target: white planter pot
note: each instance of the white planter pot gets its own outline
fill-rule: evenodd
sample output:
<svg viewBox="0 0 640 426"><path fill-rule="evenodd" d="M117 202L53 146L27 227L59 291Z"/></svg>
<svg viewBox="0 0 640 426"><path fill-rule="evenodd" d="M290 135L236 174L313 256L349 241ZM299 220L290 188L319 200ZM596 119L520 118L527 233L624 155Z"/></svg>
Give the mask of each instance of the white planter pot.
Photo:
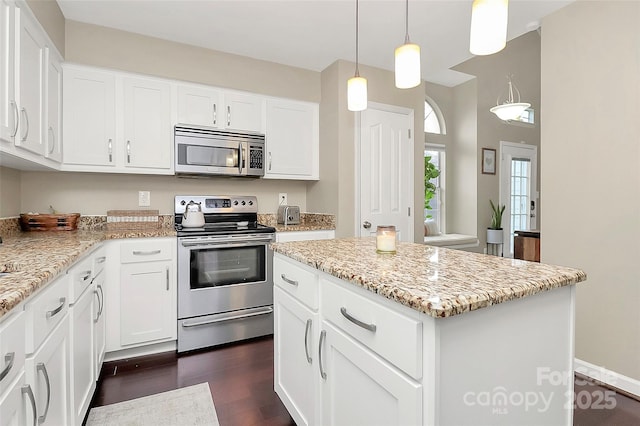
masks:
<svg viewBox="0 0 640 426"><path fill-rule="evenodd" d="M503 229L487 229L487 243L494 244L502 244L503 242Z"/></svg>

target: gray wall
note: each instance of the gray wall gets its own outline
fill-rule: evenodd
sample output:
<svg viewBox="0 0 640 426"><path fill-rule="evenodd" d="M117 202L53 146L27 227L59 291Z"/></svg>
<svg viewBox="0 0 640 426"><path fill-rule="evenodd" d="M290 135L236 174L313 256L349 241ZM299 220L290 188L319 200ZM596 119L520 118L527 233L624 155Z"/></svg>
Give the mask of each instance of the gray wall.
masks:
<svg viewBox="0 0 640 426"><path fill-rule="evenodd" d="M20 212L21 204L21 186L20 171L5 167L0 167L0 218L17 216Z"/></svg>
<svg viewBox="0 0 640 426"><path fill-rule="evenodd" d="M579 267L588 273L588 282L577 286L576 324L576 357L640 381L640 270L638 266L640 255L640 61L640 2L591 1L574 3L543 20L542 37L542 161L542 206L543 212L541 250L542 262Z"/></svg>
<svg viewBox="0 0 640 426"><path fill-rule="evenodd" d="M57 49L64 58L65 55L65 19L56 1L54 0L26 0L29 7L37 19L48 34Z"/></svg>

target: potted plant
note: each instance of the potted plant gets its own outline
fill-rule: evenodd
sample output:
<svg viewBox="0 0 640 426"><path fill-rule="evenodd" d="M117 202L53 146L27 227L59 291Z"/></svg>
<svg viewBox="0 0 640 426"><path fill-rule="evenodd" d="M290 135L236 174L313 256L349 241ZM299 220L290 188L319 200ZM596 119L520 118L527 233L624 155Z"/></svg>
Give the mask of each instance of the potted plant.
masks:
<svg viewBox="0 0 640 426"><path fill-rule="evenodd" d="M503 243L503 230L501 225L502 221L502 216L505 210L506 206L495 205L491 199L490 204L492 211L491 223L487 230L487 243L494 244L499 244Z"/></svg>

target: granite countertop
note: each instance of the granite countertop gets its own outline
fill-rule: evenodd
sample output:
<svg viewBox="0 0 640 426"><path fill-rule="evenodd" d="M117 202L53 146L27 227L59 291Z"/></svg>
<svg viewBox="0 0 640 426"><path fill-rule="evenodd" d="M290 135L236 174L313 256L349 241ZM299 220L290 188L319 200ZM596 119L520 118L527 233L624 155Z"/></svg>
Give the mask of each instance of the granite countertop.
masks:
<svg viewBox="0 0 640 426"><path fill-rule="evenodd" d="M95 230L65 231L37 232L19 232L3 236L3 242L0 246L0 272L9 272L9 274L0 277L0 318L36 291L56 277L99 243L109 239L176 236L176 232L170 227L144 230L113 231Z"/></svg>
<svg viewBox="0 0 640 426"><path fill-rule="evenodd" d="M285 225L277 223L277 214L258 214L258 222L265 225L274 227L277 232L313 231L324 230L335 230L335 215L319 213L300 213L300 223L296 225Z"/></svg>
<svg viewBox="0 0 640 426"><path fill-rule="evenodd" d="M273 250L295 260L436 318L448 317L483 308L511 300L526 297L551 289L586 281L586 275L582 270L481 254L410 243L397 243L397 254L376 254L376 238L348 238L344 239L301 241L272 244Z"/></svg>

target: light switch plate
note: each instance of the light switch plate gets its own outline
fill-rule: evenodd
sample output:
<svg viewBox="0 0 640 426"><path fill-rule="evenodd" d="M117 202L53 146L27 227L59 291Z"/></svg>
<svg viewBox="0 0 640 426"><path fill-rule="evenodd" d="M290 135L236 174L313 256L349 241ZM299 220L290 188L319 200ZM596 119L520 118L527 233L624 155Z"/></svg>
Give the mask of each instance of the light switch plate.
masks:
<svg viewBox="0 0 640 426"><path fill-rule="evenodd" d="M138 205L141 207L145 207L150 206L150 191L139 191Z"/></svg>

